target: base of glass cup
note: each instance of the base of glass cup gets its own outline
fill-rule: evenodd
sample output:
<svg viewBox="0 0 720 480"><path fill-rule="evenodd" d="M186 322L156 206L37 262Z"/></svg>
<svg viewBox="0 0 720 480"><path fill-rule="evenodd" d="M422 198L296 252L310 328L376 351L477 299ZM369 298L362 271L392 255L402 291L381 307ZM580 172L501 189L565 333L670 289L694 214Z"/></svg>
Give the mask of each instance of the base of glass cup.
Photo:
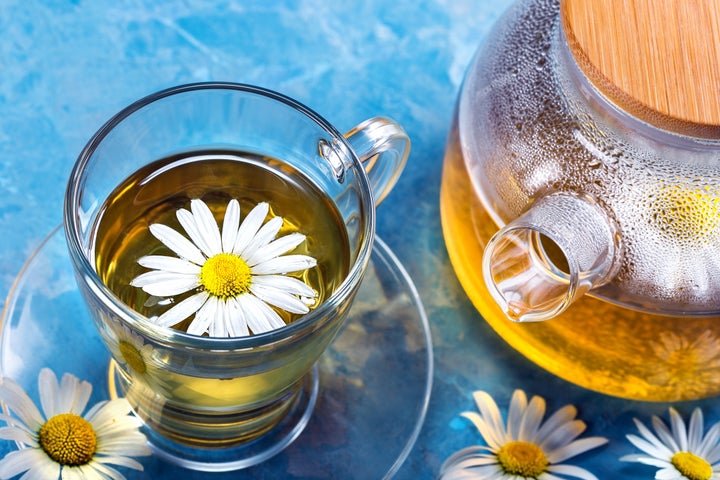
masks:
<svg viewBox="0 0 720 480"><path fill-rule="evenodd" d="M141 427L155 456L165 461L188 469L209 472L221 472L239 470L259 464L278 454L293 442L305 428L309 421L316 403L319 389L318 370L316 366L300 380L300 386L296 394L290 401L285 414L271 429L261 435L246 442L228 446L221 445L216 447L200 446L193 446L175 441L159 433L150 426L146 424ZM120 385L125 381L115 361L111 361L108 370L108 386L110 398L117 398L125 396Z"/></svg>

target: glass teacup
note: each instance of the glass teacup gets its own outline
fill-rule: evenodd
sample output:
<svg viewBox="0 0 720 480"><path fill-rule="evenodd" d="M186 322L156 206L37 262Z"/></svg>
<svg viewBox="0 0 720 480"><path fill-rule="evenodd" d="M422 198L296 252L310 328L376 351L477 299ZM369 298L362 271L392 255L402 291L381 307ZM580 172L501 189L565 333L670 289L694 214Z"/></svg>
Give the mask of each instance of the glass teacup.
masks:
<svg viewBox="0 0 720 480"><path fill-rule="evenodd" d="M81 153L71 174L66 195L64 223L71 259L81 291L102 338L114 358L109 381L131 402L158 454L187 467L206 470L226 470L247 467L277 453L299 435L311 414L319 385L313 366L343 324L369 261L375 230L375 208L396 182L409 153L409 138L398 124L387 118L371 118L343 135L313 111L284 95L256 87L229 83L203 83L172 88L144 98L117 114L97 132ZM177 253L150 230L162 217L169 225L184 212L187 222L171 228L195 240L186 218L200 218L200 207L206 206L225 242L224 223L244 225L237 216L267 201L266 217L282 217L281 235L305 235L297 257L310 258L316 263L291 282L305 281L315 295L295 293L290 314L281 309L283 325L265 329L245 312L248 328L241 336L231 335L241 328L217 309L218 323L187 334L189 319L177 328L159 321L165 312L184 301L145 292L136 285L150 263L139 259ZM229 305L237 292L214 292L207 282L187 288L187 295L213 299L219 305ZM333 218L335 237L316 233L330 222ZM320 202L307 207L306 199L318 197Z"/></svg>

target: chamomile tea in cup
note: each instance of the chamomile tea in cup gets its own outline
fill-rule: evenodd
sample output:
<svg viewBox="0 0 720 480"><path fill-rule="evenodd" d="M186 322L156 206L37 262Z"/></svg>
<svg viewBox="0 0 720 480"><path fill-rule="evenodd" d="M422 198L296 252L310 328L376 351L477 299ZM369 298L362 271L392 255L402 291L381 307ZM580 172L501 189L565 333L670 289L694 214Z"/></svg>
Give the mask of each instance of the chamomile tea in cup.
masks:
<svg viewBox="0 0 720 480"><path fill-rule="evenodd" d="M80 290L113 361L109 382L131 402L157 452L175 463L200 470L230 470L251 465L272 456L296 438L307 422L317 396L318 380L312 367L340 329L361 282L372 251L376 207L396 182L409 153L409 140L401 126L388 118L369 119L343 135L312 110L281 94L253 86L228 83L200 83L172 88L146 97L121 111L101 128L82 151L71 174L66 193L64 223L69 251Z"/></svg>

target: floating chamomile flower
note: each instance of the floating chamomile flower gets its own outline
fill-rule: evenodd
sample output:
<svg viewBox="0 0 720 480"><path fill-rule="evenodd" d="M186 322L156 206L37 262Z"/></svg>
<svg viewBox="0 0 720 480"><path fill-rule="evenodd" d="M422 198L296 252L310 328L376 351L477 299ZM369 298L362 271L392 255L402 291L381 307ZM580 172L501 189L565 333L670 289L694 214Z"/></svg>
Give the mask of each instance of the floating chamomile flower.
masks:
<svg viewBox="0 0 720 480"><path fill-rule="evenodd" d="M585 480L597 480L595 476L583 468L560 463L570 458L606 443L607 439L599 437L577 438L585 429L585 423L575 418L577 413L575 407L568 405L557 411L543 423L546 405L541 397L535 396L528 402L523 390L516 390L512 397L508 413L507 423L503 422L502 416L495 402L489 394L478 390L473 394L480 413L464 411L463 416L473 422L488 446L471 446L457 452L447 459L441 469L440 476L442 480L471 478L479 480L488 479L501 480L510 479L515 480L528 479L547 480L573 477Z"/></svg>
<svg viewBox="0 0 720 480"><path fill-rule="evenodd" d="M644 453L623 456L620 460L640 463L660 468L654 477L666 480L701 480L720 479L720 422L716 423L705 433L703 415L701 409L697 408L692 413L688 428L680 414L673 408L669 408L670 428L657 416L652 416L652 424L655 434L638 420L634 420L641 436L627 435L628 440Z"/></svg>
<svg viewBox="0 0 720 480"><path fill-rule="evenodd" d="M283 224L283 219L277 216L262 224L269 212L269 204L262 202L252 209L240 224L240 203L234 199L227 204L221 232L210 209L202 200L192 199L190 211L183 209L177 210L177 218L191 240L166 225L153 224L149 227L152 234L179 257L155 255L144 256L137 261L140 265L152 270L136 277L130 284L154 296L169 297L193 291L197 292L178 303L153 320L160 326L173 326L194 315L186 333L216 337L236 337L260 333L283 327L285 323L273 307L295 314L307 313L318 292L300 280L285 274L305 270L316 265L316 259L306 255L283 255L305 241L305 235L296 232L275 239Z"/></svg>
<svg viewBox="0 0 720 480"><path fill-rule="evenodd" d="M138 418L131 416L129 403L123 398L97 403L85 415L81 415L87 404L93 387L86 381L81 382L73 375L65 374L59 384L56 375L49 369L43 369L40 373L38 383L42 414L23 389L12 380L5 377L0 385L0 398L14 416L4 415L0 416L9 425L0 429L0 438L18 442L25 447L10 453L0 461L0 478L9 478L27 471L22 478L62 479L106 480L125 480L124 476L110 464L141 470L143 465L129 457L151 454L144 435L137 430L141 424Z"/></svg>

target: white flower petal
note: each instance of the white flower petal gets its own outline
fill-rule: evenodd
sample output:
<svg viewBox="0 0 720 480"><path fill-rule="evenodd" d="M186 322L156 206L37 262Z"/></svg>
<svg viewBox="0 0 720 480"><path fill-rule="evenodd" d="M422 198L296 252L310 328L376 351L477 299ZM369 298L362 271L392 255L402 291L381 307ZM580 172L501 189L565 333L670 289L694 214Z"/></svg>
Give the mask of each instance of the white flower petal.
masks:
<svg viewBox="0 0 720 480"><path fill-rule="evenodd" d="M620 461L624 461L641 463L646 465L655 466L660 468L664 468L673 465L667 460L659 459L655 457L649 456L642 454L631 454L620 457Z"/></svg>
<svg viewBox="0 0 720 480"><path fill-rule="evenodd" d="M62 470L62 480L89 480L82 468L78 466L64 466Z"/></svg>
<svg viewBox="0 0 720 480"><path fill-rule="evenodd" d="M255 255L257 251L267 247L277 235L282 227L283 223L283 219L280 217L275 217L271 219L261 227L250 242L243 251L241 255L244 259L248 259Z"/></svg>
<svg viewBox="0 0 720 480"><path fill-rule="evenodd" d="M485 448L478 446L471 446L462 449L456 452L447 459L443 464L441 468L441 476L448 470L455 470L478 466L484 466L498 464L498 460L496 456L485 453Z"/></svg>
<svg viewBox="0 0 720 480"><path fill-rule="evenodd" d="M199 275L201 270L201 266L180 258L160 255L149 255L139 258L137 263L144 267L156 270L160 270L165 272L187 274L192 274Z"/></svg>
<svg viewBox="0 0 720 480"><path fill-rule="evenodd" d="M688 451L687 433L686 426L682 418L678 412L674 408L670 407L669 411L670 415L673 436L678 442L679 447L680 451Z"/></svg>
<svg viewBox="0 0 720 480"><path fill-rule="evenodd" d="M608 443L608 439L601 437L587 437L575 441L551 452L547 452L547 458L552 463L558 463L605 444Z"/></svg>
<svg viewBox="0 0 720 480"><path fill-rule="evenodd" d="M146 456L152 453L143 434L139 433L137 430L140 426L128 421L134 417L130 416L122 417L122 423L128 423L128 427L124 429L119 429L119 433L108 430L105 438L99 440L96 453L99 455L112 456Z"/></svg>
<svg viewBox="0 0 720 480"><path fill-rule="evenodd" d="M469 447L459 451L455 454L447 459L440 470L442 479L451 478L486 478L477 474L483 471L488 473L498 471L498 463L497 458L490 458L471 454L473 447ZM459 476L448 477L448 472L453 472L457 475L464 470L466 477Z"/></svg>
<svg viewBox="0 0 720 480"><path fill-rule="evenodd" d="M196 313L194 318L187 330L187 334L198 335L202 335L207 332L209 326L215 317L218 306L218 301L216 297L210 296L200 309Z"/></svg>
<svg viewBox="0 0 720 480"><path fill-rule="evenodd" d="M702 411L700 408L696 407L691 415L688 432L688 451L696 452L702 443L703 437L704 423Z"/></svg>
<svg viewBox="0 0 720 480"><path fill-rule="evenodd" d="M112 480L127 480L125 476L115 469L98 461L93 461L79 467L76 467L82 476L80 477L82 480L86 480L98 478L98 475L104 475L100 478L104 480L108 478Z"/></svg>
<svg viewBox="0 0 720 480"><path fill-rule="evenodd" d="M522 421L523 413L527 407L527 398L524 391L517 389L514 393L508 410L507 427L507 437L504 441L508 441L519 438Z"/></svg>
<svg viewBox="0 0 720 480"><path fill-rule="evenodd" d="M496 433L496 437L499 441L496 448L499 448L507 439L506 433L507 431L498 407L490 395L482 391L475 391L473 397L481 416L490 428ZM511 399L511 404L518 401L522 402L525 396L521 390L516 390ZM496 445L490 445L492 448Z"/></svg>
<svg viewBox="0 0 720 480"><path fill-rule="evenodd" d="M206 259L199 248L186 238L176 231L166 225L160 224L153 224L149 226L150 232L160 241L174 252L181 258L185 259L198 265L203 265Z"/></svg>
<svg viewBox="0 0 720 480"><path fill-rule="evenodd" d="M657 423L655 429L660 428L660 431L663 437L659 438L653 433L638 419L633 419L635 425L642 436L647 442L653 446L658 456L670 458L670 457L677 448L677 444L667 428L665 426L659 418L654 417L652 421ZM669 442L668 446L663 442Z"/></svg>
<svg viewBox="0 0 720 480"><path fill-rule="evenodd" d="M254 275L285 274L308 269L313 267L317 264L316 260L312 257L304 255L287 255L274 258L251 267L251 273Z"/></svg>
<svg viewBox="0 0 720 480"><path fill-rule="evenodd" d="M244 311L248 326L253 333L257 334L283 327L285 324L281 317L265 303L250 294L244 294L236 298L240 306Z"/></svg>
<svg viewBox="0 0 720 480"><path fill-rule="evenodd" d="M213 303L214 305L214 312L212 309L208 312L210 321L209 325L207 327L207 332L210 337L227 337L226 320L225 315L226 307L225 309L226 302L224 300L212 297L208 300L208 304ZM210 308L210 305L206 305L206 308Z"/></svg>
<svg viewBox="0 0 720 480"><path fill-rule="evenodd" d="M657 435L658 443L673 452L680 451L680 446L668 427L658 416L652 416L651 421L652 425ZM654 443L651 438L647 437L645 433L642 433L643 436L653 443Z"/></svg>
<svg viewBox="0 0 720 480"><path fill-rule="evenodd" d="M228 334L233 337L248 336L250 334L245 313L236 299L232 298L227 301L226 304L228 308L229 317Z"/></svg>
<svg viewBox="0 0 720 480"><path fill-rule="evenodd" d="M658 458L663 458L668 459L672 457L673 453L665 446L658 447L650 442L635 435L630 434L625 437L637 448L649 455Z"/></svg>
<svg viewBox="0 0 720 480"><path fill-rule="evenodd" d="M252 284L250 287L250 292L264 302L291 313L302 314L309 312L308 306L296 297L271 286Z"/></svg>
<svg viewBox="0 0 720 480"><path fill-rule="evenodd" d="M205 332L199 333L191 332L189 329L188 332L197 335L202 335L206 332L209 337L223 337L228 335L222 335L224 328L224 321L223 308L220 306L212 315L208 315L209 322L206 327ZM211 297L208 301L208 303L216 300L216 297ZM208 308L207 304L203 307Z"/></svg>
<svg viewBox="0 0 720 480"><path fill-rule="evenodd" d="M708 447L702 449L708 452L704 456L708 462L714 465L720 460L720 444L715 444L711 449L708 444ZM714 435L717 432L713 432ZM716 438L718 437L713 437Z"/></svg>
<svg viewBox="0 0 720 480"><path fill-rule="evenodd" d="M94 426L93 427L98 435L105 435L108 428L123 424L117 422L117 419L124 417L130 413L131 409L128 401L122 397L117 399L104 401L99 402L89 411L83 417Z"/></svg>
<svg viewBox="0 0 720 480"><path fill-rule="evenodd" d="M16 418L11 415L8 415L0 413L0 421L3 421L7 423L8 427L12 428L16 428L24 431L32 436L36 436L37 430L32 430L22 421Z"/></svg>
<svg viewBox="0 0 720 480"><path fill-rule="evenodd" d="M200 292L185 299L165 312L156 319L154 319L154 323L163 326L169 327L177 324L189 317L200 309L209 297L209 294L205 292Z"/></svg>
<svg viewBox="0 0 720 480"><path fill-rule="evenodd" d="M61 470L59 464L58 464L50 459L43 453L42 458L43 458L31 471L34 477L28 477L28 480L32 479L39 480L53 479L57 478L60 474Z"/></svg>
<svg viewBox="0 0 720 480"><path fill-rule="evenodd" d="M83 416L86 420L91 421L91 419L95 417L100 410L104 407L107 402L108 401L100 401L91 407Z"/></svg>
<svg viewBox="0 0 720 480"><path fill-rule="evenodd" d="M221 239L222 245L222 252L231 253L235 244L237 238L240 221L240 207L239 203L236 199L232 199L228 204L224 215Z"/></svg>
<svg viewBox="0 0 720 480"><path fill-rule="evenodd" d="M103 456L102 458L98 458L97 462L107 466L107 464L111 464L133 469L141 471L144 469L141 463L133 459L126 456L117 456ZM147 452L150 452L149 448Z"/></svg>
<svg viewBox="0 0 720 480"><path fill-rule="evenodd" d="M540 425L544 416L546 408L546 404L544 399L538 396L533 396L533 397L528 404L523 415L518 440L523 440L532 441L537 434Z"/></svg>
<svg viewBox="0 0 720 480"><path fill-rule="evenodd" d="M106 445L102 447L102 450L98 449L98 454L110 456L148 456L152 454L150 447L146 444L147 440L142 434L137 433L123 441L115 441L111 444Z"/></svg>
<svg viewBox="0 0 720 480"><path fill-rule="evenodd" d="M38 377L39 397L41 406L46 419L53 417L58 411L56 407L56 403L58 399L60 391L59 382L54 372L48 368L42 368Z"/></svg>
<svg viewBox="0 0 720 480"><path fill-rule="evenodd" d="M545 441L541 443L536 441L545 451L549 451L551 452L568 444L584 432L586 428L585 423L580 420L573 420L573 421L565 423L560 426L546 437Z"/></svg>
<svg viewBox="0 0 720 480"><path fill-rule="evenodd" d="M9 440L19 442L24 444L28 446L37 448L38 446L37 442L34 437L26 430L21 428L15 427L0 427L0 439Z"/></svg>
<svg viewBox="0 0 720 480"><path fill-rule="evenodd" d="M133 450L139 448L139 451L146 451L147 446L144 435L138 431L142 426L142 422L138 422L138 418L132 414L115 417L115 422L119 424L118 426L107 426L103 429L102 440L98 444L98 452L107 455L128 454L124 449L132 448Z"/></svg>
<svg viewBox="0 0 720 480"><path fill-rule="evenodd" d="M45 472L49 474L43 477L35 476L35 478L51 479L58 479L60 472L60 465L52 461L41 449L27 448L9 452L0 462L0 478L11 478L21 473L31 469L41 473Z"/></svg>
<svg viewBox="0 0 720 480"><path fill-rule="evenodd" d="M540 480L566 480L566 478L564 477L559 477L552 474L546 471L545 473L541 474L541 476L537 478ZM525 480L527 479L520 477L516 478L512 480Z"/></svg>
<svg viewBox="0 0 720 480"><path fill-rule="evenodd" d="M141 288L147 293L154 296L167 297L184 293L192 290L196 288L200 285L199 276L195 274L183 274L154 270L142 274L136 277L131 281L130 285Z"/></svg>
<svg viewBox="0 0 720 480"><path fill-rule="evenodd" d="M491 447L496 450L502 447L503 444L507 442L503 431L499 431L491 425L486 422L483 417L475 412L465 412L460 415L471 421L475 426L487 444Z"/></svg>
<svg viewBox="0 0 720 480"><path fill-rule="evenodd" d="M273 287L283 291L289 294L304 297L316 298L318 295L314 289L302 281L296 278L280 275L255 275L252 280L253 284Z"/></svg>
<svg viewBox="0 0 720 480"><path fill-rule="evenodd" d="M241 336L234 333L234 329L233 318L236 313L238 306L234 299L235 298L228 298L223 302L222 313L222 328L223 336L232 337Z"/></svg>
<svg viewBox="0 0 720 480"><path fill-rule="evenodd" d="M20 386L12 380L8 378L4 378L0 387L0 398L6 403L8 407L27 427L33 431L38 431L45 421L42 415L30 398Z"/></svg>
<svg viewBox="0 0 720 480"><path fill-rule="evenodd" d="M209 248L207 256L211 256L222 252L221 234L213 214L205 202L194 198L191 202L191 210L193 214L194 220L204 242Z"/></svg>
<svg viewBox="0 0 720 480"><path fill-rule="evenodd" d="M668 430L665 439L670 442L671 442L672 446L667 445L647 428L643 423L636 419L633 420L638 430L646 443L645 445L649 447L651 451L646 451L646 453L660 457L670 458L674 452L670 449L677 447ZM638 437L630 435L626 437L632 442ZM660 419L656 417L652 420L662 423Z"/></svg>
<svg viewBox="0 0 720 480"><path fill-rule="evenodd" d="M62 378L60 384L60 390L55 406L57 410L53 415L60 413L71 413L79 415L83 412L89 400L92 390L92 385L86 381L81 381L73 375L65 373Z"/></svg>
<svg viewBox="0 0 720 480"><path fill-rule="evenodd" d="M288 252L302 243L306 239L305 235L298 233L292 233L271 241L271 242L266 245L256 249L251 254L246 251L244 257L248 265L252 267L257 264L271 259Z"/></svg>
<svg viewBox="0 0 720 480"><path fill-rule="evenodd" d="M471 446L458 451L446 460L442 466L440 472L440 477L442 480L463 479L469 480L474 479L481 480L494 479L509 479L510 477L505 475L499 465L496 457L482 453L484 447L476 446Z"/></svg>
<svg viewBox="0 0 720 480"><path fill-rule="evenodd" d="M683 475L674 467L670 467L657 471L654 478L657 480L686 480L687 477Z"/></svg>
<svg viewBox="0 0 720 480"><path fill-rule="evenodd" d="M176 217L188 236L190 237L190 241L207 257L211 257L213 254L210 247L205 239L205 233L199 229L191 212L185 209L180 209L176 211Z"/></svg>
<svg viewBox="0 0 720 480"><path fill-rule="evenodd" d="M557 429L561 428L564 424L572 422L575 418L577 414L577 409L571 405L566 405L554 413L546 420L538 431L535 440L539 445L544 446L548 437L554 433ZM555 445L547 445L547 449L555 448Z"/></svg>
<svg viewBox="0 0 720 480"><path fill-rule="evenodd" d="M720 460L720 456L716 458L712 458L711 454L715 449L720 453L718 442L720 439L720 422L713 425L706 433L701 443L697 448L697 454L705 458L709 463L713 464L719 460Z"/></svg>
<svg viewBox="0 0 720 480"><path fill-rule="evenodd" d="M241 255L247 246L251 241L260 228L269 211L269 206L266 202L261 202L251 210L241 224L238 231L236 240L232 250L233 254Z"/></svg>

